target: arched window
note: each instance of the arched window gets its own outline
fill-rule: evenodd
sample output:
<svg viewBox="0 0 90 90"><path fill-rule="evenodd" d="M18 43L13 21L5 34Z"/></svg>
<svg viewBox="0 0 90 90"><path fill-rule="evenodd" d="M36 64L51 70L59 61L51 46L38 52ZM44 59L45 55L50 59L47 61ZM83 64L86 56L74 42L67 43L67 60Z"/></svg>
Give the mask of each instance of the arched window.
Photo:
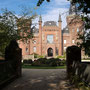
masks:
<svg viewBox="0 0 90 90"><path fill-rule="evenodd" d="M33 50L33 52L36 52L36 47L34 45Z"/></svg>
<svg viewBox="0 0 90 90"><path fill-rule="evenodd" d="M66 44L66 40L64 40L64 44Z"/></svg>
<svg viewBox="0 0 90 90"><path fill-rule="evenodd" d="M29 51L27 47L26 48L26 52L28 52Z"/></svg>
<svg viewBox="0 0 90 90"><path fill-rule="evenodd" d="M72 41L73 45L75 41L73 39Z"/></svg>
<svg viewBox="0 0 90 90"><path fill-rule="evenodd" d="M77 32L79 32L79 28L77 28Z"/></svg>

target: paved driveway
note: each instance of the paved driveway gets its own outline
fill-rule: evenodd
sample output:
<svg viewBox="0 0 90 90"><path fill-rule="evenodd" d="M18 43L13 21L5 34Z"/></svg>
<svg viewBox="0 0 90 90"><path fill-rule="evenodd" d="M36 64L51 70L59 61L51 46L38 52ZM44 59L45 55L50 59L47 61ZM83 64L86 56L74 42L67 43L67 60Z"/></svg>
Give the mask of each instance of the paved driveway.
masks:
<svg viewBox="0 0 90 90"><path fill-rule="evenodd" d="M23 73L21 78L18 79L13 82L2 90L69 90L67 89L61 89L62 86L59 84L64 83L64 81L66 77L66 70L64 69L23 69L22 72Z"/></svg>

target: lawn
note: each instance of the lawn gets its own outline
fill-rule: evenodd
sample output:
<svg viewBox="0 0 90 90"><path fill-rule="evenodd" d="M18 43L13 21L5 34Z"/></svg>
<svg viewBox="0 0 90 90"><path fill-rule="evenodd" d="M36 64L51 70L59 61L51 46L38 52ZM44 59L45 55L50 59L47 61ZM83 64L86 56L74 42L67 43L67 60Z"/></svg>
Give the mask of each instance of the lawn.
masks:
<svg viewBox="0 0 90 90"><path fill-rule="evenodd" d="M57 66L53 67L49 66L45 67L47 66L36 66L26 65L22 65L22 68L33 69L66 69L66 66Z"/></svg>

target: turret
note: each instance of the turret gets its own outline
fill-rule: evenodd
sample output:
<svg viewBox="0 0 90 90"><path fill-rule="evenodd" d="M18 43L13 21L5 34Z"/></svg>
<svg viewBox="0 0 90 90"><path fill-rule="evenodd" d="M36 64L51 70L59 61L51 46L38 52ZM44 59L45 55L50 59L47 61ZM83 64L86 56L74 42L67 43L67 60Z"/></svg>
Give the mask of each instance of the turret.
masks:
<svg viewBox="0 0 90 90"><path fill-rule="evenodd" d="M62 22L60 13L59 16L58 22Z"/></svg>
<svg viewBox="0 0 90 90"><path fill-rule="evenodd" d="M39 50L39 54L42 55L42 18L40 14L39 21L39 43L40 45Z"/></svg>
<svg viewBox="0 0 90 90"><path fill-rule="evenodd" d="M61 26L62 20L61 19L61 15L59 13L58 25L61 30Z"/></svg>
<svg viewBox="0 0 90 90"><path fill-rule="evenodd" d="M59 14L58 24L59 30L59 36L60 34L59 43L60 43L59 50L59 55L62 55L62 33L61 26L62 20L61 19L61 15Z"/></svg>
<svg viewBox="0 0 90 90"><path fill-rule="evenodd" d="M39 21L39 29L41 32L42 24L42 18L40 14Z"/></svg>

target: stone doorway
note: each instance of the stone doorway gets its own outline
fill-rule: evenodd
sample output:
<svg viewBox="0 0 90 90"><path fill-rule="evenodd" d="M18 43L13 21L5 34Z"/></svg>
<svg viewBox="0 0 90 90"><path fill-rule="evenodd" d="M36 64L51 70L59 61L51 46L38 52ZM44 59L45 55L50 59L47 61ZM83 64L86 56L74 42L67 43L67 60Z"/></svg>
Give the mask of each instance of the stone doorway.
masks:
<svg viewBox="0 0 90 90"><path fill-rule="evenodd" d="M53 55L53 49L52 48L48 48L47 53L48 57L54 56Z"/></svg>

